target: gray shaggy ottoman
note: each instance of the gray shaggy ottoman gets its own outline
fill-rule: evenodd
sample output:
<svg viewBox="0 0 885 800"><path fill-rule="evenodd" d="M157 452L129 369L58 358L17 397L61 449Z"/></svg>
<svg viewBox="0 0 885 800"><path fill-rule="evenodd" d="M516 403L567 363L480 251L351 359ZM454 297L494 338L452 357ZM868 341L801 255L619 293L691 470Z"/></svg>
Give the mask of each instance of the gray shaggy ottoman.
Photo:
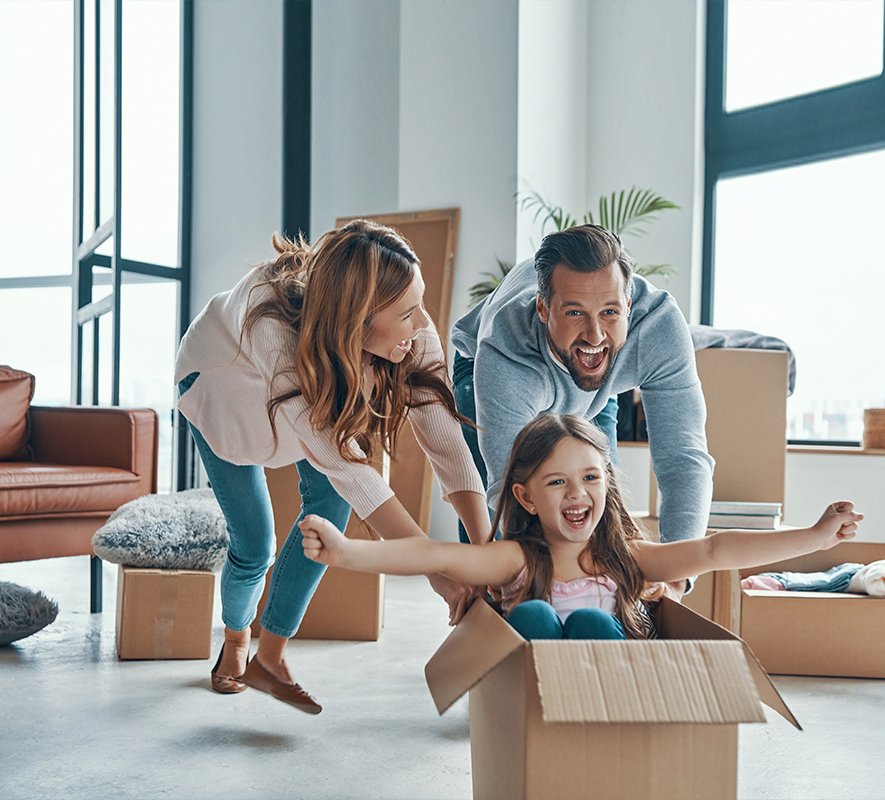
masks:
<svg viewBox="0 0 885 800"><path fill-rule="evenodd" d="M35 633L54 621L58 613L58 605L41 592L36 592L30 589L11 582L0 582L0 646L4 646Z"/></svg>
<svg viewBox="0 0 885 800"><path fill-rule="evenodd" d="M122 505L93 536L93 548L96 555L109 562L143 568L219 571L224 562L229 540L225 520L211 489L195 489L176 493L145 496Z"/></svg>

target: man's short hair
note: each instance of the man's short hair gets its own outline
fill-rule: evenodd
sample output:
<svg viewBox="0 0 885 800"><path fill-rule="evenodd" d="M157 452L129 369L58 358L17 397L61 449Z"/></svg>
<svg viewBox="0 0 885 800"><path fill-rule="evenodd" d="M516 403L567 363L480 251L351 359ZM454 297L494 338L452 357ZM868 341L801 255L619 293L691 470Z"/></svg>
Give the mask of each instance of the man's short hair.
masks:
<svg viewBox="0 0 885 800"><path fill-rule="evenodd" d="M576 271L589 273L603 269L617 261L624 277L625 293L628 299L632 293L633 262L622 246L620 238L616 234L601 226L593 224L584 224L546 235L535 255L534 264L538 279L538 291L545 304L549 304L552 288L552 276L554 268L559 265L564 265Z"/></svg>

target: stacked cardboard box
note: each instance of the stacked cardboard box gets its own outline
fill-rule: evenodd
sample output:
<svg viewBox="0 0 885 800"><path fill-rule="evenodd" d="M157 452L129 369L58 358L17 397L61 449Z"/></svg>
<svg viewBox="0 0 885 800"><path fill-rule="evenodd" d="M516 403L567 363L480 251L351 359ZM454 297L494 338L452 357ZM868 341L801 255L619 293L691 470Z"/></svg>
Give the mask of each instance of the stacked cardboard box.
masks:
<svg viewBox="0 0 885 800"><path fill-rule="evenodd" d="M120 659L204 659L210 657L215 577L213 573L202 571L137 568L120 565L118 572L116 628L117 653Z"/></svg>
<svg viewBox="0 0 885 800"><path fill-rule="evenodd" d="M385 576L330 567L326 570L295 638L314 639L374 641L379 638L383 625ZM301 497L298 489L299 479L296 467L292 466L266 470L267 480L273 506L277 552L281 549L301 509ZM353 538L373 538L373 533L353 513L345 534ZM272 570L268 574L264 591L252 629L252 635L260 635L260 618L265 606ZM378 469L384 471L382 464Z"/></svg>

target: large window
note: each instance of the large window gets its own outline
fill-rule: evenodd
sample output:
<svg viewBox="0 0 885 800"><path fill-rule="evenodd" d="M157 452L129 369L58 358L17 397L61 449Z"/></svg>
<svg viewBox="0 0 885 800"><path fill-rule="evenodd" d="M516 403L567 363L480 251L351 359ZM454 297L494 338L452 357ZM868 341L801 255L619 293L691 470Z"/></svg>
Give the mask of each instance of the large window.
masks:
<svg viewBox="0 0 885 800"><path fill-rule="evenodd" d="M35 402L46 404L66 403L70 401L72 292L71 274L73 98L71 67L73 60L73 14L71 2L34 3L27 0L7 0L0 4L0 101L4 123L0 124L0 239L4 244L0 257L0 362L37 375Z"/></svg>
<svg viewBox="0 0 885 800"><path fill-rule="evenodd" d="M6 78L0 85L0 106L8 123L0 127L0 230L5 245L0 268L0 361L36 374L36 403L59 404L73 403L154 407L160 418L159 489L167 492L177 483L172 410L174 405L173 366L176 343L187 321L187 292L189 277L191 22L191 0L61 0L40 3L29 0L4 0L0 5L0 67Z"/></svg>
<svg viewBox="0 0 885 800"><path fill-rule="evenodd" d="M885 292L885 242L880 231L885 207L885 2L881 0L817 0L813 2L750 0L711 0L708 4L706 124L706 186L702 320L721 328L744 328L783 338L796 353L797 385L788 403L788 435L791 441L849 443L861 440L863 408L885 405L885 360L879 356L880 343L885 341L885 317L880 308Z"/></svg>

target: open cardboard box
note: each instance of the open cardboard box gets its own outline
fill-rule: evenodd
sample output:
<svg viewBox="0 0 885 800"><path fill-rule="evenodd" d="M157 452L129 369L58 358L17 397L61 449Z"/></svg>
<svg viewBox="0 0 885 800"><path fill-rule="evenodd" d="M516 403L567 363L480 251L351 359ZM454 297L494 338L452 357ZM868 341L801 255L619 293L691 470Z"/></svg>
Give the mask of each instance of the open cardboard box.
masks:
<svg viewBox="0 0 885 800"><path fill-rule="evenodd" d="M730 582L727 590L734 598L732 605L740 634L770 673L815 676L885 678L885 638L880 633L885 630L885 599L861 594L810 592L776 592L740 589L739 578L766 572L816 572L844 563L865 563L885 559L885 543L848 541L831 549L741 572L717 573L716 578L722 594L726 594L725 583Z"/></svg>
<svg viewBox="0 0 885 800"><path fill-rule="evenodd" d="M474 798L545 799L552 797L686 799L735 798L737 790L737 723L766 721L759 698L798 728L797 721L748 647L736 635L666 598L659 604L655 622L660 639L645 641L526 641L485 602L477 601L429 661L424 672L440 715L468 690Z"/></svg>

